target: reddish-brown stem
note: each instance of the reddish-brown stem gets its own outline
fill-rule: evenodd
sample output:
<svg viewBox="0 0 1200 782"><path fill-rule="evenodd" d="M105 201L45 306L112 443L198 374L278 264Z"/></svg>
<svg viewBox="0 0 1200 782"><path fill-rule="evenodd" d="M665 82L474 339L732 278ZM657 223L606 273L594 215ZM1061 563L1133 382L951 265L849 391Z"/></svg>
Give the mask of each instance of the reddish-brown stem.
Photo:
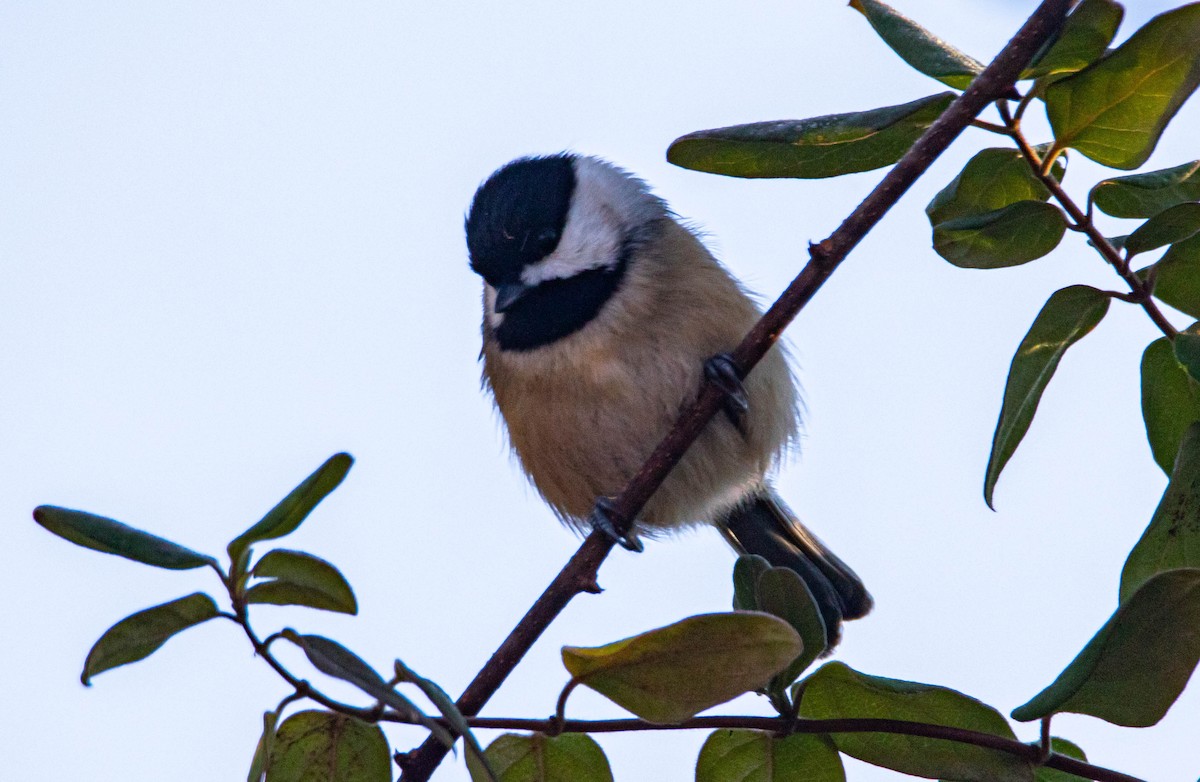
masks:
<svg viewBox="0 0 1200 782"><path fill-rule="evenodd" d="M1065 191L1052 173L1053 158L1059 150L1052 150L1045 160L1041 159L1021 132L1020 120L1012 116L1005 105L1000 104L999 109L1009 134L1034 173L1066 212L1073 224L1072 228L1087 235L1092 245L1126 283L1132 291L1131 300L1139 304L1158 328L1169 338L1173 339L1178 332L1161 311L1150 294L1147 286L1129 267L1128 261L1101 233L1088 213L1084 212Z"/></svg>
<svg viewBox="0 0 1200 782"><path fill-rule="evenodd" d="M987 105L1012 92L1015 82L1038 48L1060 27L1072 0L1044 0L992 62L914 144L868 196L827 239L810 246L810 261L731 355L744 376L778 340L783 331L848 254ZM476 715L528 650L575 595L594 584L598 569L614 544L606 535L594 531L508 636L456 702L464 715ZM718 409L723 395L713 384L705 382L696 401L683 412L672 429L613 503L617 519L635 519L647 501ZM404 782L426 782L448 750L432 736L413 752L398 756ZM606 444L597 442L593 447L603 449Z"/></svg>

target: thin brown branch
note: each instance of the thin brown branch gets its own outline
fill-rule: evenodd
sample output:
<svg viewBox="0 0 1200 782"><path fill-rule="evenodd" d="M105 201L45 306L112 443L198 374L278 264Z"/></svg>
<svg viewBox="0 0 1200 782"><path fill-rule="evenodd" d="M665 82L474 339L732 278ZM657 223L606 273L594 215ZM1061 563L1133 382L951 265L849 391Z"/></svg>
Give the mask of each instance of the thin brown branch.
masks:
<svg viewBox="0 0 1200 782"><path fill-rule="evenodd" d="M1131 300L1139 304L1158 328L1169 338L1173 339L1178 332L1158 307L1145 283L1130 269L1127 259L1104 237L1095 224L1090 213L1081 209L1062 187L1051 171L1054 157L1060 150L1052 149L1045 161L1039 157L1021 131L1019 119L1013 117L1004 105L1000 105L1000 113L1022 155L1029 164L1033 172L1067 213L1075 228L1088 236L1092 245L1126 283L1132 291Z"/></svg>
<svg viewBox="0 0 1200 782"><path fill-rule="evenodd" d="M670 730L723 729L740 729L759 730L777 733L808 733L829 734L852 733L881 733L939 739L991 749L1019 757L1035 765L1042 765L1101 782L1144 782L1138 778L1042 749L1049 746L1046 736L1039 744L1028 744L992 734L953 727L899 720L875 718L801 719L792 720L778 717L715 716L695 718L671 725L653 724L636 719L576 720L501 718L467 718L472 729L516 730L534 732L603 733Z"/></svg>
<svg viewBox="0 0 1200 782"><path fill-rule="evenodd" d="M987 105L1012 91L1020 73L1043 43L1060 27L1072 0L1044 0L993 61L914 144L868 196L828 238L810 247L810 261L731 355L744 376L778 340L783 331L848 254ZM614 544L603 534L593 531L460 696L457 705L465 715L476 715L528 650L575 595L595 584L598 569ZM706 381L697 400L683 412L672 429L613 504L617 518L633 519L721 405L721 391ZM448 750L431 736L418 749L401 757L403 782L426 782Z"/></svg>

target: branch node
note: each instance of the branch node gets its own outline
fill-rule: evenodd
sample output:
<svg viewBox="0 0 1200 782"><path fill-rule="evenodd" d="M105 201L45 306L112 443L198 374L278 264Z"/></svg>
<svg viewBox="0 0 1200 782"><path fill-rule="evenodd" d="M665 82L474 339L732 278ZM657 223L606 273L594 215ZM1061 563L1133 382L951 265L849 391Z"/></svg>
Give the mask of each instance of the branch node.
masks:
<svg viewBox="0 0 1200 782"><path fill-rule="evenodd" d="M599 584L596 578L587 574L580 574L580 578L577 587L579 592L591 594L601 594L604 590Z"/></svg>
<svg viewBox="0 0 1200 782"><path fill-rule="evenodd" d="M832 266L831 261L833 250L828 238L816 243L810 242L808 246L810 260L823 270Z"/></svg>

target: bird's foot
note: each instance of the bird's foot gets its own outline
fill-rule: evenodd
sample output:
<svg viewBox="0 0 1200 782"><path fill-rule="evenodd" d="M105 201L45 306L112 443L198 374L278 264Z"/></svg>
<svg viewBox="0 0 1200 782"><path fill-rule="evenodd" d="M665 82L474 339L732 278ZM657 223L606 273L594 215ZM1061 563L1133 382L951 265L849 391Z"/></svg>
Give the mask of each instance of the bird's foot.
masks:
<svg viewBox="0 0 1200 782"><path fill-rule="evenodd" d="M626 549L635 552L643 552L643 545L637 537L630 524L618 514L614 504L609 498L601 497L596 502L590 517L592 527Z"/></svg>
<svg viewBox="0 0 1200 782"><path fill-rule="evenodd" d="M724 410L731 422L741 431L745 415L749 409L749 400L740 371L730 354L720 353L707 360L704 365L705 377L717 387L724 395Z"/></svg>

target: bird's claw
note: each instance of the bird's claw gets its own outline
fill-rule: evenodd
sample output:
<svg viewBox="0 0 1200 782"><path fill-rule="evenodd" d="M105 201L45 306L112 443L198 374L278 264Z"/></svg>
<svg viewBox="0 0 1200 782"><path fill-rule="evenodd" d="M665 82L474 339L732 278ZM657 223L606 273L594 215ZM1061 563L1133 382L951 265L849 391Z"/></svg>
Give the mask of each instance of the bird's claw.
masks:
<svg viewBox="0 0 1200 782"><path fill-rule="evenodd" d="M643 545L632 529L632 525L626 524L619 516L613 503L610 499L603 497L596 501L590 519L592 527L626 549L635 552L643 552ZM621 530L625 527L630 527L626 532Z"/></svg>
<svg viewBox="0 0 1200 782"><path fill-rule="evenodd" d="M731 355L727 353L720 353L707 360L704 366L705 377L711 382L724 394L725 408L730 420L740 427L740 423L749 409L749 399L739 370Z"/></svg>

